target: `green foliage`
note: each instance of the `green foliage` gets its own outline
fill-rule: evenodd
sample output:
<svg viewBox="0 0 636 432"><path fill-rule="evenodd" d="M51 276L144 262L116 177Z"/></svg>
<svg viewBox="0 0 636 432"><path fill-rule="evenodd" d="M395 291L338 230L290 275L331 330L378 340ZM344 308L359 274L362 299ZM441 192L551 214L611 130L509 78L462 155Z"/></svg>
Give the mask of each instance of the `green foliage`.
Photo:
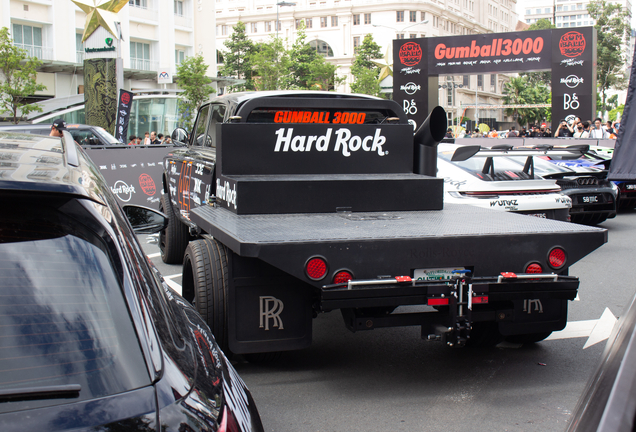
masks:
<svg viewBox="0 0 636 432"><path fill-rule="evenodd" d="M362 43L358 49L351 69L354 81L351 85L351 89L353 93L358 93L372 95L382 97L380 83L378 80L380 69L372 60L382 58L381 52L381 48L373 39L372 34L367 34L364 38Z"/></svg>
<svg viewBox="0 0 636 432"><path fill-rule="evenodd" d="M287 89L291 86L290 65L290 59L288 54L283 45L282 39L271 35L269 42L263 42L258 45L258 51L250 55L249 62L253 68L253 83L256 90L268 90Z"/></svg>
<svg viewBox="0 0 636 432"><path fill-rule="evenodd" d="M309 89L311 85L309 81L310 77L310 66L313 61L320 56L314 48L306 41L306 37L304 21L302 21L298 29L296 40L289 52L290 65L289 70L291 73L290 82L291 88Z"/></svg>
<svg viewBox="0 0 636 432"><path fill-rule="evenodd" d="M591 0L587 7L589 14L596 22L595 27L597 31L597 85L602 95L599 110L606 110L606 93L608 89L613 88L617 89L624 88L626 84L626 80L621 73L625 63L625 57L621 51L623 42L628 42L631 30L630 25L631 18L626 10L623 10L621 4L609 3L604 0Z"/></svg>
<svg viewBox="0 0 636 432"><path fill-rule="evenodd" d="M528 31L533 30L539 30L552 29L557 27L548 19L544 18L537 21L529 26Z"/></svg>
<svg viewBox="0 0 636 432"><path fill-rule="evenodd" d="M509 82L504 86L504 102L507 104L545 104L549 103L550 97L550 93L547 87L540 83L536 85L531 86L527 77L512 77ZM506 108L506 115L513 115L515 112L518 116L517 121L522 126L529 124L537 123L548 117L548 108Z"/></svg>
<svg viewBox="0 0 636 432"><path fill-rule="evenodd" d="M2 80L0 87L0 110L12 113L12 120L16 125L22 116L34 111L41 112L42 108L35 104L30 104L25 101L38 91L46 90L46 86L36 83L37 69L41 64L40 60L34 57L29 57L27 51L14 45L7 28L3 27L0 31L0 73Z"/></svg>
<svg viewBox="0 0 636 432"><path fill-rule="evenodd" d="M202 56L198 54L193 57L186 57L184 61L177 67L177 73L175 77L179 87L184 90L179 96L180 101L179 110L182 116L184 125L189 131L196 112L202 104L208 99L210 94L216 92L210 85L212 80L205 75L208 68Z"/></svg>
<svg viewBox="0 0 636 432"><path fill-rule="evenodd" d="M622 116L624 109L624 105L620 105L615 108L614 108L610 111L609 112L609 119L613 121L616 121L617 117L617 114L620 113L622 118Z"/></svg>
<svg viewBox="0 0 636 432"><path fill-rule="evenodd" d="M218 70L222 76L230 76L246 80L245 84L236 85L232 88L237 91L248 90L254 90L255 88L252 79L252 71L251 56L256 52L255 45L246 35L245 26L243 22L239 21L233 28L233 31L230 37L224 44L227 49L222 55L224 60L223 66Z"/></svg>
<svg viewBox="0 0 636 432"><path fill-rule="evenodd" d="M310 81L312 84L311 88L315 90L322 90L326 91L331 90L336 86L344 82L345 78L343 77L336 77L335 73L338 67L330 63L326 62L322 56L320 56L313 60L310 65Z"/></svg>

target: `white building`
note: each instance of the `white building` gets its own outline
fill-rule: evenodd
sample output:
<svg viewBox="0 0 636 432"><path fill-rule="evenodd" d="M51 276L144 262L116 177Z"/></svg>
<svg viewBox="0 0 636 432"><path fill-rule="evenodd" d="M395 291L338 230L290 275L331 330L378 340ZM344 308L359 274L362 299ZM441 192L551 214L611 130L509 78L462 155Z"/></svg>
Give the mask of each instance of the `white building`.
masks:
<svg viewBox="0 0 636 432"><path fill-rule="evenodd" d="M294 2L281 1L277 3L264 0L216 0L216 27L217 49L223 51L225 42L231 34L233 26L242 21L246 26L246 33L253 41L266 41L277 34L276 21L278 16L279 24L278 34L291 45L295 40L297 27L303 19L306 27L307 40L332 63L339 65L338 74L346 77L346 81L337 91L348 91L353 79L350 72L356 49L367 34L371 34L391 63L391 48L393 39L475 34L514 31L517 24L516 0L414 0L406 1L356 0L298 0ZM503 84L506 79L502 74L448 77L440 77L440 85L449 80L463 85L453 91L440 89L439 101L449 111L460 111L460 102L464 104L475 103L476 97L480 104L500 104ZM498 120L504 122L499 109ZM473 109L465 114L475 115Z"/></svg>
<svg viewBox="0 0 636 432"><path fill-rule="evenodd" d="M156 89L165 85L157 85L158 72L166 71L173 75L176 71L176 65L186 57L198 53L202 54L209 67L208 76L216 77L216 41L205 30L214 26L214 3L210 0L131 0L118 14L121 24L123 39L121 54L124 66L124 88L129 90ZM37 95L44 97L56 97L71 96L83 92L83 55L82 36L87 15L70 0L0 0L0 26L9 28L15 44L26 49L44 63L38 74L38 81L48 87ZM169 88L174 88L176 84L165 84Z"/></svg>

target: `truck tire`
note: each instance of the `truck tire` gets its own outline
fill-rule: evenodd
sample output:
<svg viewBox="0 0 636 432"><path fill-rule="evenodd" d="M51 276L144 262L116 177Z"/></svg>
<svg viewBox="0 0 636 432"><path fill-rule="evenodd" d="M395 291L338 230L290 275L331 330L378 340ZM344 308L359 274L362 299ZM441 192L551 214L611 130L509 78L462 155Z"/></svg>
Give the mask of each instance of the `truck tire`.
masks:
<svg viewBox="0 0 636 432"><path fill-rule="evenodd" d="M535 333L516 335L506 336L506 341L512 343L517 343L526 344L539 342L545 339L550 336L552 332L543 332L539 333Z"/></svg>
<svg viewBox="0 0 636 432"><path fill-rule="evenodd" d="M215 338L217 343L226 355L230 356L228 337L228 286L229 282L227 250L225 246L213 239L204 238L189 243L185 251L183 263L183 276L182 281L184 298L190 301L209 326Z"/></svg>
<svg viewBox="0 0 636 432"><path fill-rule="evenodd" d="M174 210L168 194L162 194L160 201L160 206L159 210L165 213L169 218L169 222L165 230L162 230L159 235L159 245L162 259L164 263L171 264L178 264L182 263L184 252L189 241L189 228L180 222Z"/></svg>

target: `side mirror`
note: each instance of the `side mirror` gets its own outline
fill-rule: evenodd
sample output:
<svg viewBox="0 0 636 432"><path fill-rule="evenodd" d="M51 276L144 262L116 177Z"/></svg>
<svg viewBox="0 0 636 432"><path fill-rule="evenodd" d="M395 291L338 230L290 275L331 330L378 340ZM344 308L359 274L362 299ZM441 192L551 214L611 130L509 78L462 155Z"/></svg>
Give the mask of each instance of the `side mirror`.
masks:
<svg viewBox="0 0 636 432"><path fill-rule="evenodd" d="M145 207L134 205L124 205L123 208L124 213L128 219L132 226L135 234L152 234L163 230L167 227L169 220L167 216L157 210Z"/></svg>
<svg viewBox="0 0 636 432"><path fill-rule="evenodd" d="M183 128L179 127L172 132L171 138L173 142L173 143L178 144L184 145L187 141L188 139L188 135L187 131Z"/></svg>

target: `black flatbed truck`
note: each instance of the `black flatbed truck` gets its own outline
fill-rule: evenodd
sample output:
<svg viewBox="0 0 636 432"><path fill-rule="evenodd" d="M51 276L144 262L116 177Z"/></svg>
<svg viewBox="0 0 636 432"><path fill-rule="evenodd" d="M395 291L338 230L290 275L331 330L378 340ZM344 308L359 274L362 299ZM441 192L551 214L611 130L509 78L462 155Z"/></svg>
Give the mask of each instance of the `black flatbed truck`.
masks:
<svg viewBox="0 0 636 432"><path fill-rule="evenodd" d="M415 134L397 103L356 95L339 95L321 92L264 92L231 94L217 99L201 109L186 149L176 149L166 157L162 207L174 219L159 239L164 261L178 260L183 252L183 293L206 319L222 347L238 354L268 353L304 348L311 344L312 318L321 313L341 309L346 326L353 331L408 325L422 326L422 338L442 341L453 347L496 343L504 337L521 342L535 342L566 326L568 302L576 297L579 279L568 275L568 267L607 241L606 230L467 206L443 205L441 180L436 178L436 147L445 131L445 112L437 107ZM333 120L346 112L361 123L333 124ZM419 312L402 313L399 306L419 306Z"/></svg>

